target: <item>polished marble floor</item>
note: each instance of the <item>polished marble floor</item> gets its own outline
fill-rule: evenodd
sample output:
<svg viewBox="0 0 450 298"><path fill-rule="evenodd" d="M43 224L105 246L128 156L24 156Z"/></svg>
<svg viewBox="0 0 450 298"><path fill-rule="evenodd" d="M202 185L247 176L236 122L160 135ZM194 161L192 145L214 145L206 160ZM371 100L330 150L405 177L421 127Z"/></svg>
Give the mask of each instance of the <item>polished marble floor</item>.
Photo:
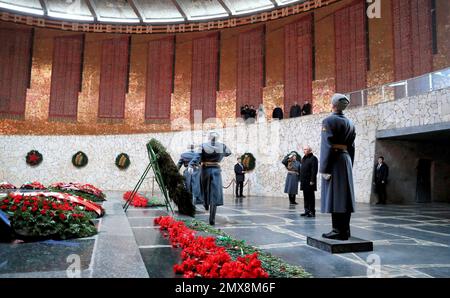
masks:
<svg viewBox="0 0 450 298"><path fill-rule="evenodd" d="M236 238L267 251L291 264L300 265L315 277L450 277L450 204L429 204L376 206L365 204L358 204L356 213L352 216L351 225L353 236L374 242L374 251L369 253L331 254L306 245L306 236L319 235L330 230L330 215L317 213L316 218L304 218L299 215L303 212L301 199L298 205L288 205L288 198L248 197L241 200L226 196L224 205L218 208L216 219L216 227ZM11 277L67 277L73 260L69 257L75 255L79 257L80 277L175 277L171 266L180 261L180 250L172 248L153 223L155 217L168 214L165 208L136 208L130 207L126 213L122 210L122 192L107 192L108 201L104 203L106 215L96 223L100 233L90 238L62 241L50 241L19 244L0 244L0 278ZM207 222L208 215L200 204L198 208L197 219ZM177 217L184 218L176 213Z"/></svg>
<svg viewBox="0 0 450 298"><path fill-rule="evenodd" d="M330 215L317 213L316 218L304 218L299 215L303 212L302 202L298 205L289 205L287 198L248 197L243 199L227 197L224 205L218 208L216 219L216 227L238 239L244 240L283 259L289 263L302 266L315 277L450 277L450 204L382 205L358 204L356 213L352 216L351 225L353 236L374 242L374 251L366 253L331 254L306 245L306 236L319 235L331 229ZM127 215L150 275L155 277L161 274L152 258L160 257L166 249L168 263L173 263L179 259L166 240L161 237L152 225L152 219L165 211L129 209ZM198 211L196 218L207 222L208 215L201 205L197 205ZM169 272L163 276L174 276Z"/></svg>

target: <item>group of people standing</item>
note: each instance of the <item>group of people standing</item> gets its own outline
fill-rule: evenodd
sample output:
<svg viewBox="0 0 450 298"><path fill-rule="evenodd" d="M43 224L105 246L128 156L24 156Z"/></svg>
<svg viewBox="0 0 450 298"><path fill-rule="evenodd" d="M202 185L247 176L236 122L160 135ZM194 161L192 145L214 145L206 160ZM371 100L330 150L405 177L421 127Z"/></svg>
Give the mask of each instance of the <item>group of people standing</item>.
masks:
<svg viewBox="0 0 450 298"><path fill-rule="evenodd" d="M223 158L231 155L231 151L225 144L218 142L219 136L217 132L211 131L208 137L209 141L200 145L196 151L194 144L189 145L188 150L182 154L177 164L178 170L184 165L183 175L186 189L192 193L192 202L194 206L197 204L204 204L205 210L210 211L209 224L214 225L217 206L223 205L223 189L220 164ZM243 186L245 178L245 169L243 164L241 158L238 158L234 169L236 177L236 197L246 198L243 194Z"/></svg>
<svg viewBox="0 0 450 298"><path fill-rule="evenodd" d="M241 107L240 112L241 116L245 121L252 118L255 119L257 115L256 109L255 109L253 105L245 105Z"/></svg>
<svg viewBox="0 0 450 298"><path fill-rule="evenodd" d="M330 101L333 113L323 120L321 130L320 163L308 145L303 148L304 155L302 159L294 150L282 160L288 171L284 192L289 194L290 204L297 204L296 200L299 184L304 196L304 207L305 211L302 216L315 217L315 191L317 191L317 173L321 174L321 213L331 213L332 225L332 231L322 234L323 238L342 240L347 240L351 237L350 228L351 213L355 212L355 197L352 170L355 154L355 140L356 136L355 127L352 121L344 116L343 112L351 102L344 94L335 94ZM187 168L186 187L192 191L194 205L199 197L206 210L210 210L209 223L214 226L217 206L223 205L223 196L221 170L219 164L224 157L231 155L231 152L226 145L218 142L218 133L211 132L207 143L202 144L197 152L191 147L189 152L183 153L179 162L179 167L184 164ZM383 165L384 159L381 156L375 170L376 177L381 202L385 199L385 187L388 171L387 166ZM236 196L243 197L242 193L245 171L242 162L239 158L234 168L237 180Z"/></svg>
<svg viewBox="0 0 450 298"><path fill-rule="evenodd" d="M306 100L303 105L303 107L297 102L295 102L293 106L290 108L289 117L290 118L294 118L298 117L312 114L312 105L308 102L310 101ZM284 118L284 114L282 109L278 104L273 111L272 114L272 118L281 120Z"/></svg>
<svg viewBox="0 0 450 298"><path fill-rule="evenodd" d="M179 169L183 164L186 168L183 173L185 180L185 186L193 195L192 199L194 205L202 203L207 211L210 213L209 220L210 225L214 225L217 206L223 205L223 189L220 163L224 157L231 155L231 151L225 144L218 142L219 136L217 132L211 131L208 136L208 142L201 144L199 148L195 150L193 145L190 144L189 151L182 154L178 164Z"/></svg>
<svg viewBox="0 0 450 298"><path fill-rule="evenodd" d="M317 188L318 160L316 156L314 155L310 146L306 145L303 149L304 155L302 159L297 161L298 157L297 152L292 152L284 158L282 162L288 170L284 192L289 195L290 204L297 205L296 198L298 192L299 182L300 184L300 188L303 192L304 198L304 213L300 216L315 217L315 192Z"/></svg>
<svg viewBox="0 0 450 298"><path fill-rule="evenodd" d="M298 192L298 182L304 195L304 207L305 211L301 216L315 217L315 192L317 188L316 176L320 172L322 185L321 190L321 213L331 213L332 221L332 231L322 234L323 238L342 240L348 240L351 235L350 230L350 218L355 209L355 197L352 172L355 150L354 143L356 136L354 124L342 114L351 101L344 94L335 94L331 100L332 114L324 119L322 123L321 134L320 168L318 160L313 154L310 146L303 147L304 155L301 161L297 160L297 153L293 152L284 158L283 163L288 171L284 192L289 194L290 204L296 204L295 197Z"/></svg>

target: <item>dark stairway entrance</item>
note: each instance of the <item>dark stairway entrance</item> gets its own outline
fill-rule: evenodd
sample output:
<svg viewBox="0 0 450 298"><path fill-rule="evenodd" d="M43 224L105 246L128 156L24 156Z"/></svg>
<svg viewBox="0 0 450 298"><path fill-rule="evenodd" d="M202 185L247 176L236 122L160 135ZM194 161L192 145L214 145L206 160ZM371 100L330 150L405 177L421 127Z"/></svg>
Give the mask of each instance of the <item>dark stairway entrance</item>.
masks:
<svg viewBox="0 0 450 298"><path fill-rule="evenodd" d="M427 203L431 202L431 170L432 160L428 159L419 159L417 169L417 174L416 197L416 202L421 203Z"/></svg>

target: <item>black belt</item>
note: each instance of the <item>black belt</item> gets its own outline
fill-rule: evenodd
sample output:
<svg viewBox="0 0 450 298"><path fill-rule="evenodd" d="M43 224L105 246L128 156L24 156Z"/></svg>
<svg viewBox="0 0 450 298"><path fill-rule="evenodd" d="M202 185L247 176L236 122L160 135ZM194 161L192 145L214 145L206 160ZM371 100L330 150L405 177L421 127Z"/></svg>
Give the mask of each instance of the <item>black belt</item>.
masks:
<svg viewBox="0 0 450 298"><path fill-rule="evenodd" d="M333 144L332 146L332 150L335 152L339 152L348 153L347 148L348 148L347 145L337 144Z"/></svg>
<svg viewBox="0 0 450 298"><path fill-rule="evenodd" d="M220 169L220 165L219 162L209 162L203 161L202 164L203 167L219 167Z"/></svg>

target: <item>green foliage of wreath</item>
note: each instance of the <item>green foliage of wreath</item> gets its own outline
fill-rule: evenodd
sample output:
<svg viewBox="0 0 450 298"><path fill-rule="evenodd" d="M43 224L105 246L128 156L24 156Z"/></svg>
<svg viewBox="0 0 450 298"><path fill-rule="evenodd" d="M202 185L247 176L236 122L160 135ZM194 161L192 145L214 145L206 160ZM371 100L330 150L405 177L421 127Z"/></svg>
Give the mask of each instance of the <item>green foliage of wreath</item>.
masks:
<svg viewBox="0 0 450 298"><path fill-rule="evenodd" d="M157 161L165 184L167 188L170 199L177 205L180 213L191 216L195 216L195 208L192 202L192 194L188 191L186 189L184 185L184 177L180 174L176 165L169 154L164 146L157 140L152 138L149 143L153 149L157 157Z"/></svg>
<svg viewBox="0 0 450 298"><path fill-rule="evenodd" d="M124 170L128 168L131 162L129 156L125 153L121 153L116 157L115 162L115 164L119 169Z"/></svg>
<svg viewBox="0 0 450 298"><path fill-rule="evenodd" d="M31 166L36 166L40 164L43 160L43 156L42 155L39 151L35 150L32 150L28 152L26 156L26 163Z"/></svg>
<svg viewBox="0 0 450 298"><path fill-rule="evenodd" d="M73 155L72 159L72 163L75 167L80 168L86 166L88 162L88 158L87 156L84 152L80 151L79 151Z"/></svg>
<svg viewBox="0 0 450 298"><path fill-rule="evenodd" d="M244 171L251 171L255 169L255 164L256 160L253 154L248 152L246 152L241 156L241 160L244 167Z"/></svg>

